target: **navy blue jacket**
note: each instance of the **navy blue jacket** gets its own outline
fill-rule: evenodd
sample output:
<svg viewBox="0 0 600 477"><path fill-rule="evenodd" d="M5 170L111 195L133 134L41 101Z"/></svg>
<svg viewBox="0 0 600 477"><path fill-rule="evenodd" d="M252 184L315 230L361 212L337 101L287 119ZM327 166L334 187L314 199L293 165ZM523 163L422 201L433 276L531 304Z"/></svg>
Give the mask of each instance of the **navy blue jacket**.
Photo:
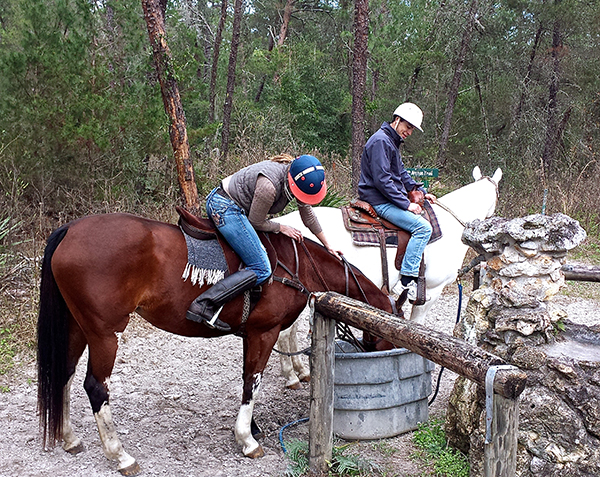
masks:
<svg viewBox="0 0 600 477"><path fill-rule="evenodd" d="M399 148L403 140L391 126L388 122L384 122L379 130L370 137L364 148L361 159L361 173L358 186L359 198L373 205L379 205L389 202L406 211L409 206L408 192L416 186L423 185L416 182L407 172L402 160Z"/></svg>

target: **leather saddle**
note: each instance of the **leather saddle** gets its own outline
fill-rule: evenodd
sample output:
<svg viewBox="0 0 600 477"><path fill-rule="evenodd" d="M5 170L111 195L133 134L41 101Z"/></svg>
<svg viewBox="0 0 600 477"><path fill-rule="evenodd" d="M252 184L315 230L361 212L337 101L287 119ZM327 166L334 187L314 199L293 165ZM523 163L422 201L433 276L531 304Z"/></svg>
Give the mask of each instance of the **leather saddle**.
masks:
<svg viewBox="0 0 600 477"><path fill-rule="evenodd" d="M358 232L378 234L380 247L384 243L387 245L397 245L397 250L394 264L396 269L400 271L403 258L405 254L407 245L411 235L409 232L378 216L373 207L368 203L357 198L351 201L349 205L341 207L345 227L350 232ZM425 202L424 193L418 190L412 190L408 195L411 202L417 203L423 207ZM424 208L425 218L432 223L428 208Z"/></svg>
<svg viewBox="0 0 600 477"><path fill-rule="evenodd" d="M383 289L387 294L390 290L389 281L389 274L387 258L387 245L397 245L397 249L394 264L396 269L400 270L401 266L411 234L407 231L378 216L376 212L369 203L356 198L351 201L349 205L341 207L344 224L347 230L353 235L353 239L360 234L363 238L367 235L377 236L381 254L383 281ZM426 302L425 289L425 263L422 259L419 273L418 282L418 292L417 299L414 304L421 305ZM423 206L425 200L423 192L415 189L409 193L409 200ZM426 218L431 221L427 211L424 207Z"/></svg>

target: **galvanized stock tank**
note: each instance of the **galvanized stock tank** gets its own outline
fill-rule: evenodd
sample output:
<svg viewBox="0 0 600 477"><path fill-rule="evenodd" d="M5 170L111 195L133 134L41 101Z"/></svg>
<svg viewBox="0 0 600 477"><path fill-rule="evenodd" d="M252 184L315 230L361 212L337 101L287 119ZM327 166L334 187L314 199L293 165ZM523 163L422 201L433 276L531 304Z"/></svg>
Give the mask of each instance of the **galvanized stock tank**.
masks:
<svg viewBox="0 0 600 477"><path fill-rule="evenodd" d="M367 440L391 437L417 428L418 424L428 420L428 396L432 393L431 376L434 366L432 362L404 348L378 352L358 352L354 345L344 341L337 341L335 357L333 433L346 440Z"/></svg>

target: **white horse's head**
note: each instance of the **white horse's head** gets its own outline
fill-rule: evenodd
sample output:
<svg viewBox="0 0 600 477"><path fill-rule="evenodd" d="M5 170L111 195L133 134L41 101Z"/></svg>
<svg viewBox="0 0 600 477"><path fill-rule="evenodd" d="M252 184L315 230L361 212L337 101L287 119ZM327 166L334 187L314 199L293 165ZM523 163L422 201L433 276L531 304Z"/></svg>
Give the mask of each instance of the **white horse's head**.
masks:
<svg viewBox="0 0 600 477"><path fill-rule="evenodd" d="M493 215L497 204L498 194L498 185L502 177L502 172L500 168L497 169L492 177L484 176L477 165L473 170L472 174L475 181L474 182L454 191L439 198L440 203L450 209L456 218L463 223L469 222L476 219L484 219Z"/></svg>
<svg viewBox="0 0 600 477"><path fill-rule="evenodd" d="M473 170L473 177L476 182L485 179L489 181L494 185L495 189L495 193L496 199L485 214L485 218L491 217L494 213L497 203L498 195L498 186L500 181L502 177L502 170L498 167L492 177L487 176L483 176L478 165Z"/></svg>

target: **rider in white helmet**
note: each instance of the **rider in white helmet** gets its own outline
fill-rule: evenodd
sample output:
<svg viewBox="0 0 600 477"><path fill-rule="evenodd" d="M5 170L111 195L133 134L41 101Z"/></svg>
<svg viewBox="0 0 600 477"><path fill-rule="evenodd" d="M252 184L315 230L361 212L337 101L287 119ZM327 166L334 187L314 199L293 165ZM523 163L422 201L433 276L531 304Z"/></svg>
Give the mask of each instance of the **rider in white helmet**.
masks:
<svg viewBox="0 0 600 477"><path fill-rule="evenodd" d="M426 193L425 197L434 201L434 196L426 192L406 171L399 149L404 140L410 136L415 128L422 132L423 111L413 103L406 102L396 108L391 122L384 122L379 130L372 135L365 145L361 159L361 174L358 186L359 198L371 204L379 216L410 232L411 235L401 267L401 288L393 291L408 290L408 299L413 302L416 298L418 273L423 252L430 238L432 231L430 223L421 216L422 210L420 205L409 201L408 192L416 188Z"/></svg>

